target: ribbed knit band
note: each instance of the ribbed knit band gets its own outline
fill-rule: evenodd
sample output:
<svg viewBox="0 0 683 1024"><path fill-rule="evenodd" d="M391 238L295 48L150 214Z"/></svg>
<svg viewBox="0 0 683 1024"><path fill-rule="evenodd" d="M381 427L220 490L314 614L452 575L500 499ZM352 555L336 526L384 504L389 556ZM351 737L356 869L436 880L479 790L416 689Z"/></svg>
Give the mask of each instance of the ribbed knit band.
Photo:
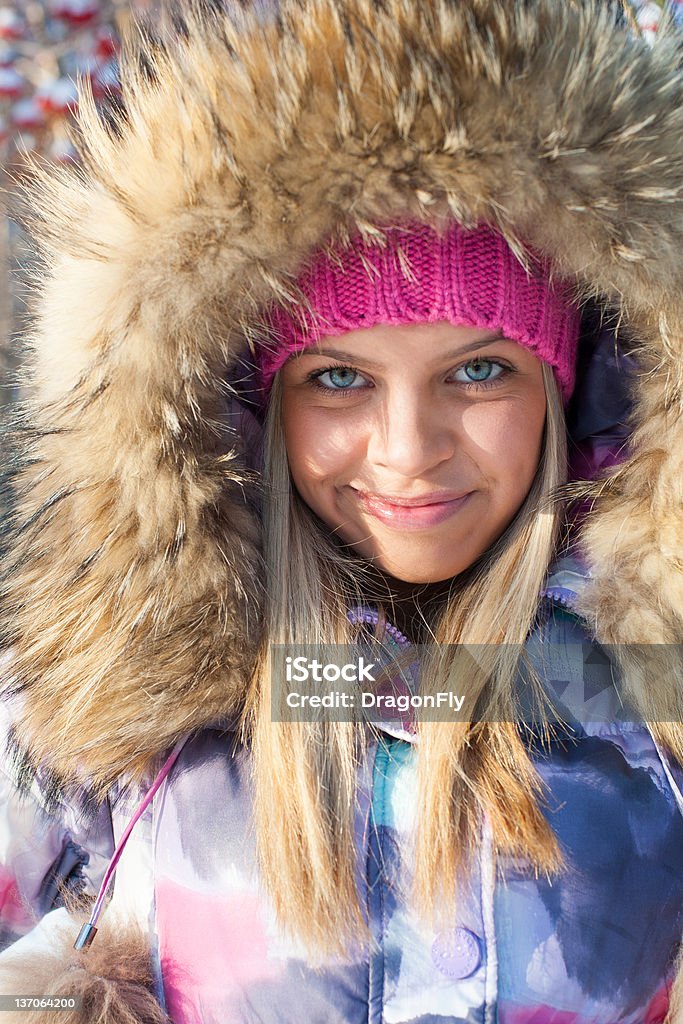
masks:
<svg viewBox="0 0 683 1024"><path fill-rule="evenodd" d="M501 330L506 337L523 345L553 367L566 404L574 387L576 353L579 331L579 314L567 282L551 285L547 266L530 254L531 269L528 274L501 235L485 225L469 231L454 223L443 236L424 224L386 229L387 246L357 240L349 247L336 250L332 256L320 252L297 282L312 311L297 310L296 315L280 308L272 309L269 320L275 340L274 348L263 349L260 359L261 385L267 397L275 374L292 354L316 344L321 339L380 324L397 325L440 322Z"/></svg>

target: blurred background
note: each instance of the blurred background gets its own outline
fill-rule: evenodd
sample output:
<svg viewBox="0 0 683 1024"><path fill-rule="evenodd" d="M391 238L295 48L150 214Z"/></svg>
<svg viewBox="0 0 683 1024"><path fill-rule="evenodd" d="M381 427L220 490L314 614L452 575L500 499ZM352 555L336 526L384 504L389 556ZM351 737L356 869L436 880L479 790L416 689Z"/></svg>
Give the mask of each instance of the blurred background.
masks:
<svg viewBox="0 0 683 1024"><path fill-rule="evenodd" d="M18 396L15 372L19 362L19 336L27 319L27 284L33 271L30 247L18 223L7 213L31 158L59 163L75 162L77 157L68 135L77 104L76 80L89 79L97 102L103 106L116 105L119 93L118 62L119 42L129 20L139 12L157 14L158 0L12 0L0 0L0 408ZM634 28L650 43L655 39L665 5L676 20L683 25L683 0L623 0L625 13Z"/></svg>
<svg viewBox="0 0 683 1024"><path fill-rule="evenodd" d="M27 319L27 288L33 269L29 243L18 223L11 216L12 203L32 160L74 164L77 158L68 134L77 108L76 81L88 79L99 106L116 106L119 97L118 58L120 39L129 20L138 12L154 12L155 0L14 0L9 3L0 0L0 407L18 397L14 371L19 363L18 338Z"/></svg>

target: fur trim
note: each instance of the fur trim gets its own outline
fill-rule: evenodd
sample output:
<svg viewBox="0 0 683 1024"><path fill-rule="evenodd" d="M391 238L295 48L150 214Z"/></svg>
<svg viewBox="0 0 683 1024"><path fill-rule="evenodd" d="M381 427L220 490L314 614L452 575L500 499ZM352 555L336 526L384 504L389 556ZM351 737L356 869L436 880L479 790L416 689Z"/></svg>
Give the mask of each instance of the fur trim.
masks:
<svg viewBox="0 0 683 1024"><path fill-rule="evenodd" d="M678 971L670 994L669 1011L665 1020L664 1024L683 1024L683 958L679 957L678 966Z"/></svg>
<svg viewBox="0 0 683 1024"><path fill-rule="evenodd" d="M31 197L35 230L46 267L32 340L32 400L15 434L24 452L14 471L15 512L4 566L3 615L24 705L18 728L31 753L65 775L83 772L103 787L123 769L137 774L181 733L230 716L240 704L259 633L259 518L241 439L227 426L230 395L225 377L248 342L259 341L258 311L266 301L292 299L292 280L311 251L356 229L367 235L402 217L494 224L516 248L528 241L577 282L577 291L615 310L625 335L637 338L643 371L635 404L632 457L611 480L592 511L585 535L595 581L585 606L602 641L679 640L683 623L683 154L683 81L680 39L669 29L650 48L618 20L620 5L602 0L422 0L283 0L275 17L256 4L249 12L186 14L186 29L162 46L148 40L128 49L123 72L125 113L104 124L86 94L79 104L84 170L41 173Z"/></svg>
<svg viewBox="0 0 683 1024"><path fill-rule="evenodd" d="M153 978L148 938L128 923L123 934L111 921L103 923L92 946L85 952L75 952L72 946L81 925L72 917L69 925L61 927L55 936L52 952L23 953L15 958L0 963L0 990L16 995L76 996L82 998L82 1010L17 1011L3 1013L3 1024L53 1024L57 1017L62 1024L147 1024L170 1024L170 1020L152 993Z"/></svg>

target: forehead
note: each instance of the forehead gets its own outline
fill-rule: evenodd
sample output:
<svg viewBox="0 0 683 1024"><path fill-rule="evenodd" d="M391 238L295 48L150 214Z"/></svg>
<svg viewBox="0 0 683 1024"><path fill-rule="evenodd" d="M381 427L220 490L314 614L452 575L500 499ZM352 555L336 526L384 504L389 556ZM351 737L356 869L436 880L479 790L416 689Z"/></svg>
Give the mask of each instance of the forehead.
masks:
<svg viewBox="0 0 683 1024"><path fill-rule="evenodd" d="M301 361L301 365L325 358L349 362L361 360L367 369L381 369L395 364L397 354L416 360L427 367L463 357L474 352L485 354L486 350L494 346L497 352L511 358L537 360L531 351L513 340L506 338L502 330L439 322L404 325L380 325L323 338L291 357L290 361Z"/></svg>

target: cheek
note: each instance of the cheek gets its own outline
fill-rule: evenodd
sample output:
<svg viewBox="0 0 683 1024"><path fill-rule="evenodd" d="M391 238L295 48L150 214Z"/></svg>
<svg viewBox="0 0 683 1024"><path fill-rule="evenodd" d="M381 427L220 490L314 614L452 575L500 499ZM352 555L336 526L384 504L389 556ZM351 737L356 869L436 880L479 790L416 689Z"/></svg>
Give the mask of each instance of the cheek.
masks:
<svg viewBox="0 0 683 1024"><path fill-rule="evenodd" d="M317 410L313 408L299 409L285 406L283 410L283 426L290 470L297 489L305 498L326 483L333 484L338 480L344 482L358 461L362 448L362 441L357 430L352 431L341 423L335 422L327 410Z"/></svg>
<svg viewBox="0 0 683 1024"><path fill-rule="evenodd" d="M536 472L541 454L543 431L545 420L545 400L532 402L501 402L474 406L464 414L463 423L467 440L468 455L476 462L480 471L490 484L495 484L501 498L521 502L528 492Z"/></svg>

